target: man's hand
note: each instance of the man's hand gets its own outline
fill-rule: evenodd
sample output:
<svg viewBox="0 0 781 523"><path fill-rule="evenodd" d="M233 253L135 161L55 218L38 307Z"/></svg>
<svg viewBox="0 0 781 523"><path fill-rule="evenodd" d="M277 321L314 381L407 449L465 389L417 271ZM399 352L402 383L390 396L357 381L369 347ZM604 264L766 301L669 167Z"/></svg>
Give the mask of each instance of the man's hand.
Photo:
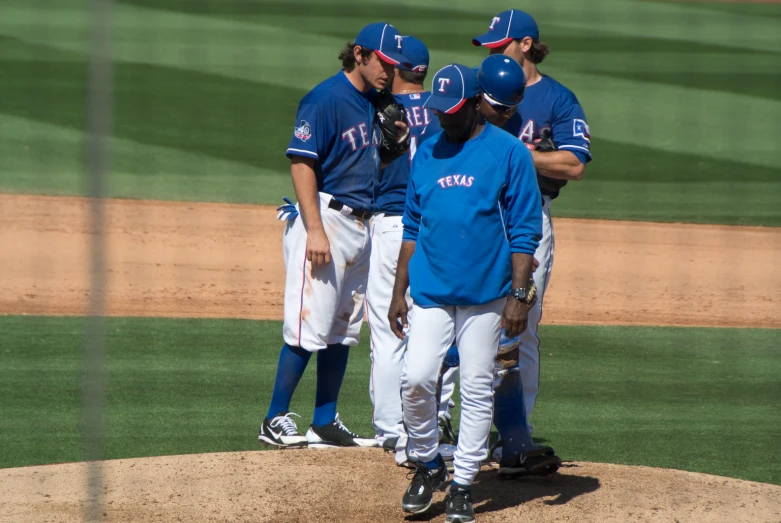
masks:
<svg viewBox="0 0 781 523"><path fill-rule="evenodd" d="M508 297L502 316L502 327L505 331L505 335L509 338L516 337L525 331L527 327L527 320L529 308L526 304L522 303L517 299L513 297Z"/></svg>
<svg viewBox="0 0 781 523"><path fill-rule="evenodd" d="M402 143L406 141L408 136L409 130L407 123L403 121L396 121L395 124L398 129L396 138L398 143Z"/></svg>
<svg viewBox="0 0 781 523"><path fill-rule="evenodd" d="M407 319L408 309L406 299L404 295L399 296L394 293L389 310L388 317L391 328L396 337L403 341L405 336L403 329L408 328L408 323Z"/></svg>
<svg viewBox="0 0 781 523"><path fill-rule="evenodd" d="M312 263L313 268L327 265L331 262L330 243L327 236L323 230L312 230L307 232L306 251L306 259Z"/></svg>

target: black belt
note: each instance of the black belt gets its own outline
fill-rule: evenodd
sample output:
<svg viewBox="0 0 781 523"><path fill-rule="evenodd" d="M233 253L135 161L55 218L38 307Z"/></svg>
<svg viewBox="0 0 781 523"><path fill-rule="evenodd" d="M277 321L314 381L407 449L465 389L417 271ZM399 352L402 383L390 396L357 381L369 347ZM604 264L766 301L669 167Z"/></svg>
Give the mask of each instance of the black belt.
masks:
<svg viewBox="0 0 781 523"><path fill-rule="evenodd" d="M363 210L354 209L348 214L364 219L370 219L373 215L371 212ZM341 211L347 205L332 197L328 205L329 208L337 211Z"/></svg>

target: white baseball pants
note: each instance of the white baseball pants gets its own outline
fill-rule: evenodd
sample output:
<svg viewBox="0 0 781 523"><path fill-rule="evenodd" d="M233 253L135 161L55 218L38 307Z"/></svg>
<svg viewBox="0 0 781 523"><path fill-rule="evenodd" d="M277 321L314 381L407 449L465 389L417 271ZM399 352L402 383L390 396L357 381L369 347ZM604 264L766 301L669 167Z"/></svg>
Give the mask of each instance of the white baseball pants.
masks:
<svg viewBox="0 0 781 523"><path fill-rule="evenodd" d="M527 419L527 423L535 405L539 389L540 373L540 340L538 334L538 328L542 315L543 299L552 269L554 256L554 238L550 212L551 199L545 195L543 205L543 236L535 253L535 258L539 261L539 265L533 276L538 292L537 301L534 307L529 310L527 328L521 335L521 344L519 348L519 366L523 387L523 394ZM532 424L528 423L531 432Z"/></svg>
<svg viewBox="0 0 781 523"><path fill-rule="evenodd" d="M374 407L373 420L376 437L380 440L390 437L400 437L396 462L406 461L405 445L406 441L402 420L401 377L406 341L398 339L392 331L387 317L392 294L403 233L402 217L380 213L371 219L371 253L366 298L366 314L370 331L370 342L372 367L369 385L370 397ZM443 378L440 412L449 417L448 404L454 391L457 368L449 370ZM408 307L413 306L408 290L407 295ZM412 322L412 313L408 318Z"/></svg>
<svg viewBox="0 0 781 523"><path fill-rule="evenodd" d="M408 447L410 458L429 462L436 457L438 450L437 412L435 394L438 375L446 352L455 339L459 350L460 368L461 414L457 449L454 455L454 481L469 486L473 481L487 455L487 445L493 417L493 375L501 328L501 315L506 302L506 297L482 305L474 306L447 306L423 308L413 304L413 318L410 323L409 340L402 373L402 392L404 420L408 433Z"/></svg>
<svg viewBox="0 0 781 523"><path fill-rule="evenodd" d="M283 250L286 269L283 334L285 343L312 351L322 350L331 344L357 345L359 341L371 249L369 220L343 214L327 207L332 196L320 192L320 209L322 222L330 244L332 263L314 270L306 258L307 231L300 215L293 221L288 221L283 240Z"/></svg>

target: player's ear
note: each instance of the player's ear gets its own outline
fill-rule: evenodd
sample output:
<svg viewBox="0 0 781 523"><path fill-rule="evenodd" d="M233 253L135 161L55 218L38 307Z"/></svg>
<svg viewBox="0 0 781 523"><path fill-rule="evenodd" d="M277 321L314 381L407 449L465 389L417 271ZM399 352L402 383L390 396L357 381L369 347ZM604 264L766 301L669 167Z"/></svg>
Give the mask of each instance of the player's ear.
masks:
<svg viewBox="0 0 781 523"><path fill-rule="evenodd" d="M520 45L522 53L527 53L531 50L533 43L533 39L529 36L525 37L520 41Z"/></svg>
<svg viewBox="0 0 781 523"><path fill-rule="evenodd" d="M483 93L479 93L474 97L475 101L475 108L479 110L483 102Z"/></svg>
<svg viewBox="0 0 781 523"><path fill-rule="evenodd" d="M355 45L353 49L354 59L355 57L356 64L361 64L363 63L362 56L362 52L363 48L359 45Z"/></svg>

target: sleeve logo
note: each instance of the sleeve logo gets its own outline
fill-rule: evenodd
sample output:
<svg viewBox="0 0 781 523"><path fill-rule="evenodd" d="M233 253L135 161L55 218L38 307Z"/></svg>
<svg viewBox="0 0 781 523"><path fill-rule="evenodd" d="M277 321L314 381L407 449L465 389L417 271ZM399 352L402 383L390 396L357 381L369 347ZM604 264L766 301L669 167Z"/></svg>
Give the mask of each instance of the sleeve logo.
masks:
<svg viewBox="0 0 781 523"><path fill-rule="evenodd" d="M590 141L590 133L589 128L585 120L579 119L574 119L573 124L573 137L580 137L586 140L586 141Z"/></svg>
<svg viewBox="0 0 781 523"><path fill-rule="evenodd" d="M301 120L299 126L295 128L294 132L294 136L300 140L304 142L311 138L311 127L309 123L305 120Z"/></svg>

